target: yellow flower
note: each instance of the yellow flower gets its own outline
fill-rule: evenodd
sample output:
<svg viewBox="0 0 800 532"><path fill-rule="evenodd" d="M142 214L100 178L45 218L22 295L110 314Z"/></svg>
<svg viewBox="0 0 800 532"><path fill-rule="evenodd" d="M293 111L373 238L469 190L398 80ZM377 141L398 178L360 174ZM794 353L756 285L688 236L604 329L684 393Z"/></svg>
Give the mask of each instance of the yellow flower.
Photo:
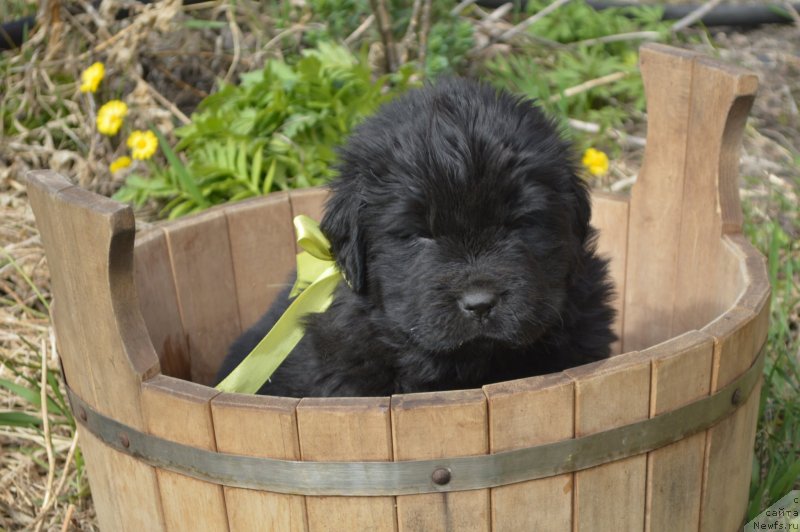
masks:
<svg viewBox="0 0 800 532"><path fill-rule="evenodd" d="M155 134L149 130L145 131L135 130L128 136L127 145L131 150L133 159L144 160L148 159L153 156L158 146L158 140Z"/></svg>
<svg viewBox="0 0 800 532"><path fill-rule="evenodd" d="M96 62L81 73L81 79L82 83L79 90L84 93L89 92L93 93L97 91L98 86L104 77L105 71L104 64L100 62Z"/></svg>
<svg viewBox="0 0 800 532"><path fill-rule="evenodd" d="M590 147L585 152L582 159L583 164L593 176L601 176L607 173L609 168L609 160L607 155L603 152Z"/></svg>
<svg viewBox="0 0 800 532"><path fill-rule="evenodd" d="M130 166L132 162L130 157L126 156L121 156L113 161L110 165L109 169L112 174L122 169L126 168Z"/></svg>
<svg viewBox="0 0 800 532"><path fill-rule="evenodd" d="M116 134L122 126L124 119L128 112L128 108L126 104L119 100L111 100L105 104L99 109L96 122L99 133L111 136Z"/></svg>

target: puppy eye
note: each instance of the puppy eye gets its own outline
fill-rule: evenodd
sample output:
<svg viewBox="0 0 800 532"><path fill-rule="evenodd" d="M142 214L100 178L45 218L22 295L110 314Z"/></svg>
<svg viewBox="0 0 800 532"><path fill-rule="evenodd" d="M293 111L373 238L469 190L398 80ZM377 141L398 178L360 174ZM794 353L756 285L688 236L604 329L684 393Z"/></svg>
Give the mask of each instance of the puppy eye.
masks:
<svg viewBox="0 0 800 532"><path fill-rule="evenodd" d="M393 240L404 243L412 240L415 238L414 234L406 231L391 231L387 233Z"/></svg>
<svg viewBox="0 0 800 532"><path fill-rule="evenodd" d="M432 236L428 231L421 228L412 228L399 229L390 231L390 232L397 240L408 241L422 241L431 240Z"/></svg>
<svg viewBox="0 0 800 532"><path fill-rule="evenodd" d="M417 243L425 244L433 241L433 238L427 234L416 233L409 236L407 240Z"/></svg>
<svg viewBox="0 0 800 532"><path fill-rule="evenodd" d="M542 225L542 217L534 213L528 213L506 221L506 226L512 229L523 228L537 227Z"/></svg>

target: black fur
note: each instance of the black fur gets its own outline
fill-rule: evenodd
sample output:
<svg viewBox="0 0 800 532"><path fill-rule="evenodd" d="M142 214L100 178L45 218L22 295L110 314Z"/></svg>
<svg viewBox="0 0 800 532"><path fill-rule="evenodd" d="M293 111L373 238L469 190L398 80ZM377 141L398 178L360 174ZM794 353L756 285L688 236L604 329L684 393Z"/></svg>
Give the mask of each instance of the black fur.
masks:
<svg viewBox="0 0 800 532"><path fill-rule="evenodd" d="M591 209L587 187L575 173L570 146L559 137L554 126L533 103L470 80L449 80L411 92L389 104L357 128L341 152L341 162L321 226L352 289L341 283L328 310L307 317L305 337L259 393L289 396L367 396L476 387L488 383L552 372L606 357L613 340L611 294L606 262L595 255L594 231L589 225ZM225 377L260 340L288 305L287 290L264 317L234 343L218 375Z"/></svg>

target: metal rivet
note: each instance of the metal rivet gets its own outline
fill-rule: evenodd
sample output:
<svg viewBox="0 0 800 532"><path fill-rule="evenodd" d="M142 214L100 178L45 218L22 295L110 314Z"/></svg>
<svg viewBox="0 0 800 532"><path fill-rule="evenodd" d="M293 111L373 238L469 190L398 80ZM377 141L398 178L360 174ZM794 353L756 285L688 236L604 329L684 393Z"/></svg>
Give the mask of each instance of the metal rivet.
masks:
<svg viewBox="0 0 800 532"><path fill-rule="evenodd" d="M440 485L445 485L449 483L451 479L451 471L447 468L440 467L433 471L432 476L432 480L435 484Z"/></svg>
<svg viewBox="0 0 800 532"><path fill-rule="evenodd" d="M78 415L80 419L84 422L88 421L87 420L87 414L84 408L83 407L79 407L78 410Z"/></svg>
<svg viewBox="0 0 800 532"><path fill-rule="evenodd" d="M734 392L731 397L731 402L734 406L738 406L742 401L742 394L741 389L737 388Z"/></svg>
<svg viewBox="0 0 800 532"><path fill-rule="evenodd" d="M128 438L127 434L123 433L119 433L119 438L120 442L124 448L129 448L130 444L129 438Z"/></svg>

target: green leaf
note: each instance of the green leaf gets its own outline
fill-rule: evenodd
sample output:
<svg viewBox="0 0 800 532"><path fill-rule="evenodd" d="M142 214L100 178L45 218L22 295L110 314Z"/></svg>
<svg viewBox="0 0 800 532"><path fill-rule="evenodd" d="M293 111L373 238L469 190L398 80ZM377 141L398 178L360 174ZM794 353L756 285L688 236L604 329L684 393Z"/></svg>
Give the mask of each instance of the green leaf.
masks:
<svg viewBox="0 0 800 532"><path fill-rule="evenodd" d="M243 200L258 195L249 189L244 189L237 193L232 196L229 201L234 202Z"/></svg>
<svg viewBox="0 0 800 532"><path fill-rule="evenodd" d="M241 180L245 181L249 175L247 164L247 151L245 143L240 141L237 151L236 149L236 171L237 177Z"/></svg>
<svg viewBox="0 0 800 532"><path fill-rule="evenodd" d="M24 281L32 290L44 308L49 311L50 307L47 301L41 293L39 289L27 274L19 265L13 256L4 248L0 248L6 260L9 262Z"/></svg>
<svg viewBox="0 0 800 532"><path fill-rule="evenodd" d="M0 425L4 426L21 427L29 427L31 428L36 427L42 424L41 418L26 413L11 411L6 412L0 412Z"/></svg>
<svg viewBox="0 0 800 532"><path fill-rule="evenodd" d="M203 197L186 168L169 145L166 139L163 135L157 128L152 128L159 141L159 145L179 180L184 190L188 192L197 204L205 207L209 206Z"/></svg>
<svg viewBox="0 0 800 532"><path fill-rule="evenodd" d="M41 409L41 392L40 387L28 388L8 380L4 379L0 379L0 387L4 388L36 407ZM47 405L48 411L58 415L64 415L64 411L49 397L47 399Z"/></svg>
<svg viewBox="0 0 800 532"><path fill-rule="evenodd" d="M230 123L230 131L235 135L247 136L252 134L258 114L258 110L254 108L248 108L239 110Z"/></svg>
<svg viewBox="0 0 800 532"><path fill-rule="evenodd" d="M251 166L250 182L257 192L262 171L263 161L263 147L259 144L255 152Z"/></svg>
<svg viewBox="0 0 800 532"><path fill-rule="evenodd" d="M263 184L262 189L262 193L265 194L269 193L271 191L276 172L277 164L277 159L273 157L271 160L270 166Z"/></svg>
<svg viewBox="0 0 800 532"><path fill-rule="evenodd" d="M47 381L54 398L54 400L57 404L59 409L68 419L70 423L74 425L74 420L69 406L63 395L62 395L55 371L48 371L47 377Z"/></svg>
<svg viewBox="0 0 800 532"><path fill-rule="evenodd" d="M170 210L169 219L175 219L191 212L196 208L196 204L190 201L183 201Z"/></svg>
<svg viewBox="0 0 800 532"><path fill-rule="evenodd" d="M790 491L797 480L800 479L800 458L796 458L794 461L772 485L769 493L771 500L777 500Z"/></svg>

